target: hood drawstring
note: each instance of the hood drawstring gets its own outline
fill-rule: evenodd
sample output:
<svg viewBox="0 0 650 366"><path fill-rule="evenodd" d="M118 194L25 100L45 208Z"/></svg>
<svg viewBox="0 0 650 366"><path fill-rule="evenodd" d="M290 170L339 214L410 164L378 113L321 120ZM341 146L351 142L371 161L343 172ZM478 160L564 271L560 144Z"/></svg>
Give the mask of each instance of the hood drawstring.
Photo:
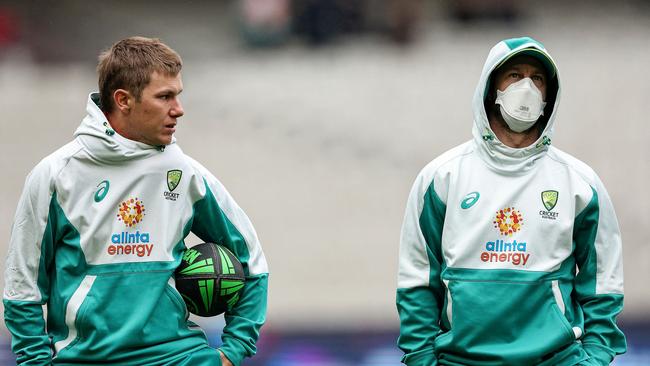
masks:
<svg viewBox="0 0 650 366"><path fill-rule="evenodd" d="M542 142L541 140L536 146L536 148L542 147L544 145L550 146L551 144L551 140L548 136L544 135L542 138Z"/></svg>
<svg viewBox="0 0 650 366"><path fill-rule="evenodd" d="M109 125L107 121L105 121L104 120L103 125L105 128L105 134L109 136L111 136L115 135L115 130L109 127ZM156 149L161 152L162 152L165 150L165 146L163 145L159 145L161 146L157 146Z"/></svg>
<svg viewBox="0 0 650 366"><path fill-rule="evenodd" d="M482 139L485 141L493 141L495 137L490 131L486 129L485 133L483 134Z"/></svg>
<svg viewBox="0 0 650 366"><path fill-rule="evenodd" d="M539 148L545 145L550 147L551 143L551 139L548 136L544 135L539 143L536 144L536 148ZM482 139L485 141L493 141L495 137L493 134L486 130L485 134L482 135Z"/></svg>
<svg viewBox="0 0 650 366"><path fill-rule="evenodd" d="M105 133L109 136L113 136L115 133L115 131L109 127L108 122L104 121L103 124L106 128Z"/></svg>

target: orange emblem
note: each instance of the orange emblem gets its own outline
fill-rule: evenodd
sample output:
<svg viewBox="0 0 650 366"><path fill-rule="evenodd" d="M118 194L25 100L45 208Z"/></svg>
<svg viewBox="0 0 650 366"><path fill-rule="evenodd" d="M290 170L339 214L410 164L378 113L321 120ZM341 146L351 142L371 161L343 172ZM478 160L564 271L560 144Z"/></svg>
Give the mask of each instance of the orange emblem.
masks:
<svg viewBox="0 0 650 366"><path fill-rule="evenodd" d="M496 216L493 222L495 228L497 228L502 235L510 236L514 233L518 232L523 224L523 218L521 212L517 210L513 207L507 207L509 208L502 209L496 212Z"/></svg>
<svg viewBox="0 0 650 366"><path fill-rule="evenodd" d="M138 223L142 221L144 215L145 209L143 202L136 197L135 199L133 198L128 199L120 204L118 214L117 213L118 220L122 221L128 227L133 227Z"/></svg>

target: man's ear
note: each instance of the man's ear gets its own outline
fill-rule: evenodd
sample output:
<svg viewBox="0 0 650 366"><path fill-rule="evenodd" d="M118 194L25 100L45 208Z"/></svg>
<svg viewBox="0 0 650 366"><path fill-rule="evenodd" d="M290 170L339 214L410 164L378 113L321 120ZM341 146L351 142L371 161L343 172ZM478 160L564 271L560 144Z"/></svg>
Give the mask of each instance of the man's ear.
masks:
<svg viewBox="0 0 650 366"><path fill-rule="evenodd" d="M128 114L134 102L134 98L129 91L122 89L118 89L114 91L113 96L115 107L123 113Z"/></svg>

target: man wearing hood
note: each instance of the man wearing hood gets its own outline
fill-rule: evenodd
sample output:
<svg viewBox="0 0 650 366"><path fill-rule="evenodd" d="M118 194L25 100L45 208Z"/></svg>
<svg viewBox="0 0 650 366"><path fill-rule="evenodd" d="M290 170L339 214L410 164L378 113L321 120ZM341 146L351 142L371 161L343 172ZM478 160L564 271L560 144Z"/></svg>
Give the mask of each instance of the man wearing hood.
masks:
<svg viewBox="0 0 650 366"><path fill-rule="evenodd" d="M409 196L401 235L397 298L397 305L401 324L398 345L406 353L401 361L408 365L545 365L607 365L627 348L625 338L615 323L623 305L623 272L620 233L612 204L600 179L587 165L551 145L551 137L560 97L560 79L556 64L541 43L527 37L500 41L489 53L473 99L474 120L473 139L445 153L428 164L418 175Z"/></svg>
<svg viewBox="0 0 650 366"><path fill-rule="evenodd" d="M156 39L133 37L118 42L100 56L98 68L100 92L89 95L86 116L75 134L74 140L41 161L28 176L15 218L7 261L4 292L5 322L12 335L12 348L19 364L40 365L61 364L170 365L239 365L244 357L254 355L260 328L265 321L268 271L265 257L251 222L216 178L206 169L181 151L173 136L178 120L184 112L178 96L182 92L181 59L175 51ZM226 325L223 331L223 345L217 350L210 347L202 330L188 319L188 311L173 282L174 272L186 247L183 239L192 231L203 241L223 244L239 258L247 279L238 303L225 314ZM43 305L47 305L47 321L44 320Z"/></svg>

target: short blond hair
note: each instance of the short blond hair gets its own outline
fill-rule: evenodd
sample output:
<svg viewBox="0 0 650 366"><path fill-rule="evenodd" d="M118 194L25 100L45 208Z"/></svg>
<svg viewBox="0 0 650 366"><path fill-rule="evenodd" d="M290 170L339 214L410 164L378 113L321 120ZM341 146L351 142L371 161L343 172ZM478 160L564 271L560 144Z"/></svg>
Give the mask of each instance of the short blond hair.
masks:
<svg viewBox="0 0 650 366"><path fill-rule="evenodd" d="M158 39L142 37L130 37L117 42L100 54L97 68L98 76L98 84L100 96L100 107L105 112L112 112L114 105L112 95L116 89L125 89L134 95L139 102L143 89L147 86L153 73L158 72L170 76L176 76L182 68L182 61L178 53Z"/></svg>

